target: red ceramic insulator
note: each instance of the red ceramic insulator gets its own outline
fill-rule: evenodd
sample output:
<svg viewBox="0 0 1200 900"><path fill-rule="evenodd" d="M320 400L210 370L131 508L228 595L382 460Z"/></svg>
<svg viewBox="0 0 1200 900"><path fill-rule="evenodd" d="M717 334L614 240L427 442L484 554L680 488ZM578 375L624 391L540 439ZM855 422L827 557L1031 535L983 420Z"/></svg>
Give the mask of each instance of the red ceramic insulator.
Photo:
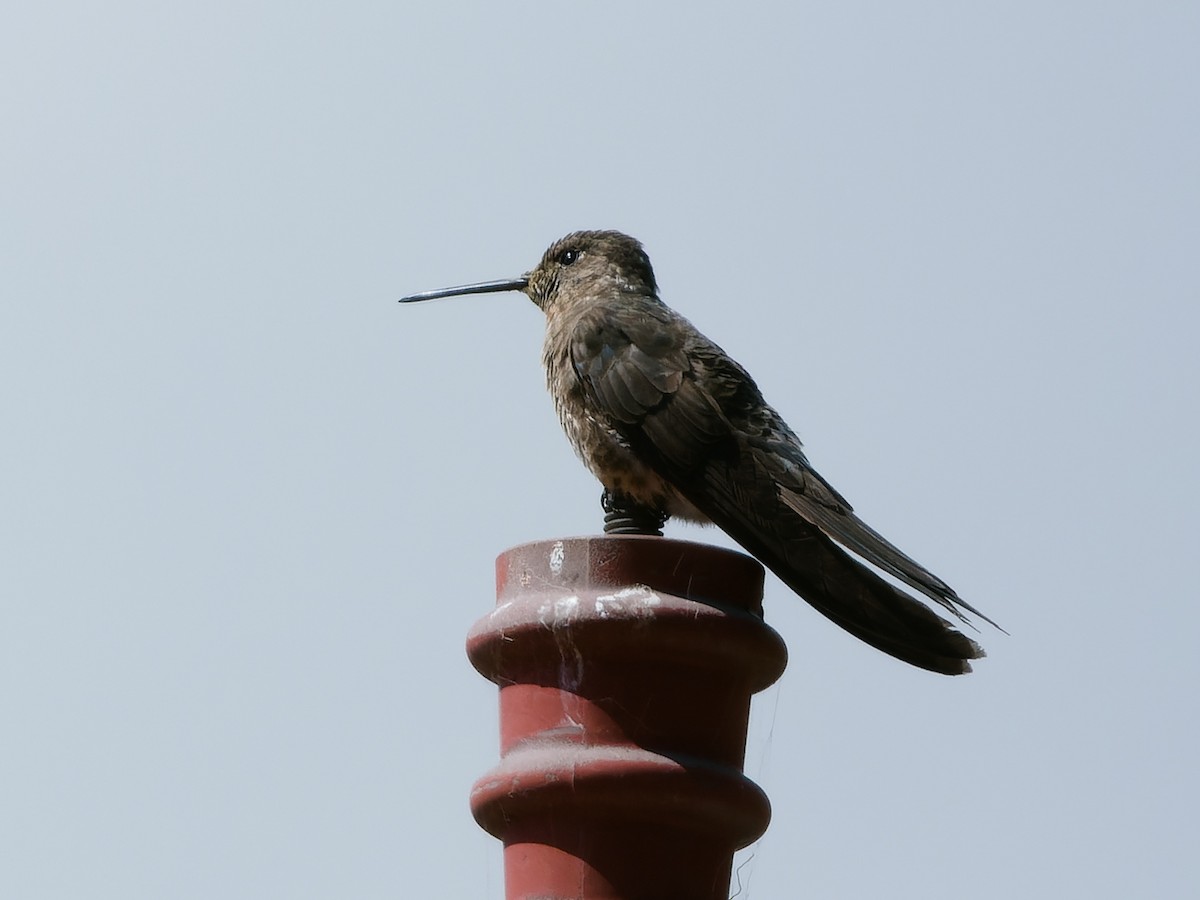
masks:
<svg viewBox="0 0 1200 900"><path fill-rule="evenodd" d="M760 837L770 820L769 802L763 792L742 774L751 695L776 681L787 663L784 642L762 619L763 568L749 556L715 547L654 537L608 536L535 542L510 549L497 558L497 608L472 628L466 648L474 667L500 687L501 763L474 784L471 808L480 825L505 843L506 900L723 900L727 897L733 852Z"/></svg>

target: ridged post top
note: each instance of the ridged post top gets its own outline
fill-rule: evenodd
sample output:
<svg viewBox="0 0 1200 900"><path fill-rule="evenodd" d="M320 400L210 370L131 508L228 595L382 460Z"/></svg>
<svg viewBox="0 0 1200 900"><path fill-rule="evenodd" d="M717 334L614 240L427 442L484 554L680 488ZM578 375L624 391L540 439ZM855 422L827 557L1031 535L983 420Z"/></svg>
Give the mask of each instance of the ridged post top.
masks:
<svg viewBox="0 0 1200 900"><path fill-rule="evenodd" d="M761 619L762 566L742 554L700 544L647 537L609 536L540 541L511 548L497 559L497 608L473 626L467 648L475 668L500 687L501 764L475 784L471 803L479 824L505 842L507 898L606 898L725 898L733 852L761 836L771 816L766 796L742 774L750 696L779 678L787 661L783 641Z"/></svg>

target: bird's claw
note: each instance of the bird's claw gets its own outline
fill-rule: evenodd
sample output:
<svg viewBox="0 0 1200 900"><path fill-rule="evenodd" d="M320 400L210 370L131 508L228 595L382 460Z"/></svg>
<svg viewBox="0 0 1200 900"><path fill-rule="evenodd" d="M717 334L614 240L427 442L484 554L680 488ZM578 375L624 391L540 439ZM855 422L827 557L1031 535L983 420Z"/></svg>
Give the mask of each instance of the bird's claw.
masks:
<svg viewBox="0 0 1200 900"><path fill-rule="evenodd" d="M604 534L662 536L662 529L668 516L660 510L638 504L626 496L606 488L601 499L601 504L605 513L604 522Z"/></svg>

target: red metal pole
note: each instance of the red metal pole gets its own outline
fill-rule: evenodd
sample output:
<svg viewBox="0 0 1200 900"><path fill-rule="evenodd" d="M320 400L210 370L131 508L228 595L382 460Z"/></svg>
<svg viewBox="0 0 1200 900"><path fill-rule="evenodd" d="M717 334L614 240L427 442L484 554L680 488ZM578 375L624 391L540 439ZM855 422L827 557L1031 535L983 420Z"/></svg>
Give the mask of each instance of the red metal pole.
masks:
<svg viewBox="0 0 1200 900"><path fill-rule="evenodd" d="M750 557L720 548L654 537L608 536L535 542L510 549L497 559L497 608L474 625L466 645L474 667L500 687L501 763L474 785L470 806L480 825L505 843L506 900L723 900L727 897L733 852L760 837L770 820L769 802L761 790L742 774L750 697L777 680L787 662L784 642L762 619L763 568Z"/></svg>

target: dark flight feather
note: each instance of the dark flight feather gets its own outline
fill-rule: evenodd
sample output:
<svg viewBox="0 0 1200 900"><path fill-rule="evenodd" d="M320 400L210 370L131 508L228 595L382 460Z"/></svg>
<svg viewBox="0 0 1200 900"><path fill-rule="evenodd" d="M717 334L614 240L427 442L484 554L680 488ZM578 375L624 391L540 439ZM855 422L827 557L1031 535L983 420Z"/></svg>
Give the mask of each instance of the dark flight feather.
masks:
<svg viewBox="0 0 1200 900"><path fill-rule="evenodd" d="M954 591L860 520L846 501L809 466L799 440L765 402L750 375L683 319L651 297L635 296L582 315L575 327L569 356L593 412L601 414L640 459L826 617L860 639L908 663L948 675L970 671L969 661L984 655L980 647L931 610L840 549L835 542L932 599L964 622L959 606L991 621L960 599Z"/></svg>

